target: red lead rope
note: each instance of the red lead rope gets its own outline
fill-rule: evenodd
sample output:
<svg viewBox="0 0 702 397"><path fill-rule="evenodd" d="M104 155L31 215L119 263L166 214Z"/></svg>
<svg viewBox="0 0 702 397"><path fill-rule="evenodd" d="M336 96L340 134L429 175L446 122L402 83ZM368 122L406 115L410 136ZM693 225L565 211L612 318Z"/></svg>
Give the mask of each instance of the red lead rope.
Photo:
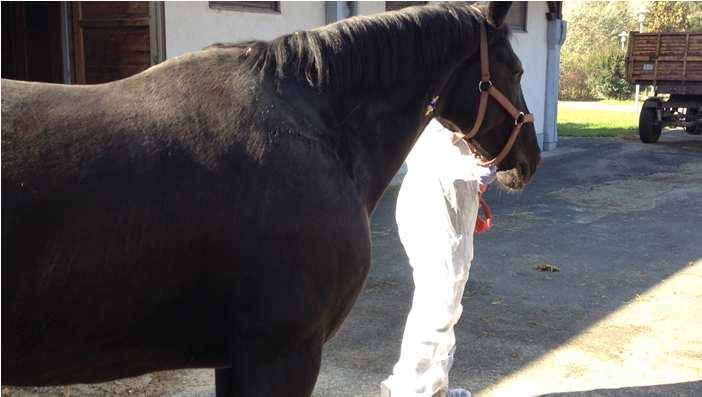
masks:
<svg viewBox="0 0 702 397"><path fill-rule="evenodd" d="M492 228L493 222L493 216L492 212L483 195L487 189L487 185L481 185L480 190L478 194L480 207L484 215L484 217L478 213L476 220L475 230L475 234L480 234L488 231Z"/></svg>

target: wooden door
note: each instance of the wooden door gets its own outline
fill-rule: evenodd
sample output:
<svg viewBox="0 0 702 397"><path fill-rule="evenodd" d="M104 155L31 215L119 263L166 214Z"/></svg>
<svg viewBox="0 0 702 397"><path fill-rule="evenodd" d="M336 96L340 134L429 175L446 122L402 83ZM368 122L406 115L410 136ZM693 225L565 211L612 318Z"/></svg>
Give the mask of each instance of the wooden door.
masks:
<svg viewBox="0 0 702 397"><path fill-rule="evenodd" d="M2 77L21 80L48 82L58 83L63 82L60 4L56 2L2 2Z"/></svg>
<svg viewBox="0 0 702 397"><path fill-rule="evenodd" d="M150 21L149 2L133 2L73 2L74 67L76 83L84 84L101 83L121 79L138 73L148 68L151 64Z"/></svg>

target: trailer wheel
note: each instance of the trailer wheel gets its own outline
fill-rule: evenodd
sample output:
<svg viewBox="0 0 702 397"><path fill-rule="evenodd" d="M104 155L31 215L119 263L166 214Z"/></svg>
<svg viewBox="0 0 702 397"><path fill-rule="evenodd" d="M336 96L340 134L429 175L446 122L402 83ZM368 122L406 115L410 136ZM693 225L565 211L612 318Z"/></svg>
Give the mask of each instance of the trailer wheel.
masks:
<svg viewBox="0 0 702 397"><path fill-rule="evenodd" d="M686 116L685 121L689 122L698 120L698 114L699 112L697 108L687 108ZM685 127L685 131L689 134L697 135L702 134L702 127L697 123L693 126Z"/></svg>
<svg viewBox="0 0 702 397"><path fill-rule="evenodd" d="M640 113L639 122L639 132L640 140L645 143L656 143L660 138L662 127L662 123L658 120L657 111L661 106L660 100L656 98L649 98L644 102Z"/></svg>

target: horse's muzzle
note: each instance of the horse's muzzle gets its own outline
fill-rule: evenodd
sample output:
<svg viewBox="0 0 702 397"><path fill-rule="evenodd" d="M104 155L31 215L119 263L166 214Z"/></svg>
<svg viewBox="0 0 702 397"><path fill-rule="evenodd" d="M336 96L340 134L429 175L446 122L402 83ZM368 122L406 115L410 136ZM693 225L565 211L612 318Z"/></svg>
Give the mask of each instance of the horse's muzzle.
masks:
<svg viewBox="0 0 702 397"><path fill-rule="evenodd" d="M523 189L526 184L525 180L518 168L514 168L504 171L498 171L497 176L497 180L501 186L505 188L507 191L516 192L523 190Z"/></svg>

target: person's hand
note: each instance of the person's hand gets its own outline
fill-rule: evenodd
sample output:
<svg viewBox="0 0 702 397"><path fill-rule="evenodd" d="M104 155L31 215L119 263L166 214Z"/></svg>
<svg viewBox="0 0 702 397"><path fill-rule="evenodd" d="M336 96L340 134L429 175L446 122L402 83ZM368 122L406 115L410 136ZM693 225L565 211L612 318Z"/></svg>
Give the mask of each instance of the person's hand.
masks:
<svg viewBox="0 0 702 397"><path fill-rule="evenodd" d="M480 185L486 187L493 182L496 178L496 166L493 165L488 167L478 167L478 175Z"/></svg>

